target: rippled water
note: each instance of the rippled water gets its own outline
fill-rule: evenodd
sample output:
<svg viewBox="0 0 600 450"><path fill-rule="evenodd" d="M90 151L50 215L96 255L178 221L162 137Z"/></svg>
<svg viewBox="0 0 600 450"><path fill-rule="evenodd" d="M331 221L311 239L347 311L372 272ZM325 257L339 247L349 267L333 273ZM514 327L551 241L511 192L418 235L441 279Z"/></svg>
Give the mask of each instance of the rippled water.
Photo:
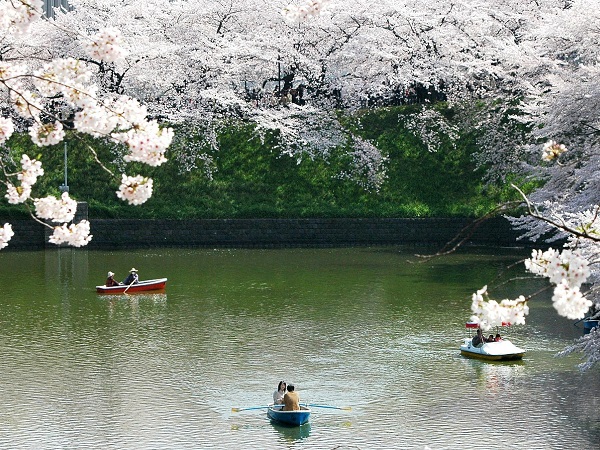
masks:
<svg viewBox="0 0 600 450"><path fill-rule="evenodd" d="M180 449L184 448L403 449L522 449L596 449L600 438L599 385L598 369L582 374L577 369L578 357L557 358L553 356L582 332L555 314L547 298L533 300L528 326L511 329L510 338L528 351L523 362L490 363L462 358L458 350L469 313L470 293L493 280L505 266L526 254L523 250L475 250L415 264L414 249L375 248L311 250L214 250L169 249L104 252L64 249L41 252L0 252L0 341L3 347L0 362L0 448L15 449ZM291 428L270 424L263 409L233 413L231 409L267 405L280 378L295 384L303 402L352 407L351 411L314 408L309 425ZM165 293L104 296L95 294L94 285L102 284L108 269L123 279L131 266L139 268L141 278L169 277ZM513 296L541 285L537 280L501 286L500 295Z"/></svg>

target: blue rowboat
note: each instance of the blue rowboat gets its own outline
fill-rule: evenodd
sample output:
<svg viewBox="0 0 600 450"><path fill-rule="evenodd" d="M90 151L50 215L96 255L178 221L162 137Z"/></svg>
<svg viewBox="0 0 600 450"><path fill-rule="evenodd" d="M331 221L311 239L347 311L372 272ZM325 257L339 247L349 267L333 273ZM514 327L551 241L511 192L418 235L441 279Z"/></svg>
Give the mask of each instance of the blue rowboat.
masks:
<svg viewBox="0 0 600 450"><path fill-rule="evenodd" d="M270 405L267 410L267 416L273 421L282 424L294 426L299 426L308 422L310 417L311 409L302 405L300 410L292 411L282 411L283 405Z"/></svg>

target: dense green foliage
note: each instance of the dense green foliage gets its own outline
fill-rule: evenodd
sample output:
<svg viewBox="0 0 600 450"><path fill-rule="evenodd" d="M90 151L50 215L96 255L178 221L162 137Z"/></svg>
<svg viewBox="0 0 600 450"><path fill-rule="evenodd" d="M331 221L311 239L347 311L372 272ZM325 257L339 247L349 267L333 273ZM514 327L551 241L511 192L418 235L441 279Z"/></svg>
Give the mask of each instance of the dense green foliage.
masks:
<svg viewBox="0 0 600 450"><path fill-rule="evenodd" d="M339 173L348 169L348 156L342 147L325 160L305 158L300 162L276 149L278 136L272 135L262 142L248 125L226 126L219 136L220 151L211 151L208 146L204 149L212 158L213 178L208 177L202 167L185 172L177 162L176 147L168 154L169 162L158 168L144 166L127 168L128 175L142 174L154 178L154 196L143 206L131 206L116 197L117 183L96 163L87 146L93 146L99 157L116 174L121 173L123 149L107 143L74 139L68 139L68 183L72 197L89 203L90 218L126 217L131 218L176 218L319 217L383 217L480 216L490 211L499 203L505 200L508 193L482 183L483 169L475 170L472 156L475 149L475 136L464 135L455 146L448 144L436 152L429 152L413 134L399 125L398 115L407 113L407 108L385 108L346 120L349 129L374 143L387 157L387 179L378 191L367 191L355 182L339 177ZM28 154L41 160L46 172L37 189L37 195L59 194L59 187L64 181L63 163L64 145L60 145L46 149L35 148L26 136L13 136L9 144L15 151L25 149ZM15 209L3 202L0 212L14 214Z"/></svg>

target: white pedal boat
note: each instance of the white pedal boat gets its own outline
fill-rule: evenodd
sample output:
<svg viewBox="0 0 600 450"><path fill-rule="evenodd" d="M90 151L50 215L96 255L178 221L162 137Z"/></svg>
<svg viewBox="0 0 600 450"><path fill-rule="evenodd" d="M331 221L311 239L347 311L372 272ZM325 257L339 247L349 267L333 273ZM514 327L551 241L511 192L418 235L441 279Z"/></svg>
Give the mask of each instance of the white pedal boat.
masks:
<svg viewBox="0 0 600 450"><path fill-rule="evenodd" d="M471 358L476 358L486 360L498 361L507 360L517 360L522 359L526 352L526 351L516 346L507 339L502 338L501 340L492 342L477 343L477 340L473 338L465 338L463 343L460 347L461 355ZM470 329L474 329L478 328L478 325L470 322L466 324L466 328Z"/></svg>

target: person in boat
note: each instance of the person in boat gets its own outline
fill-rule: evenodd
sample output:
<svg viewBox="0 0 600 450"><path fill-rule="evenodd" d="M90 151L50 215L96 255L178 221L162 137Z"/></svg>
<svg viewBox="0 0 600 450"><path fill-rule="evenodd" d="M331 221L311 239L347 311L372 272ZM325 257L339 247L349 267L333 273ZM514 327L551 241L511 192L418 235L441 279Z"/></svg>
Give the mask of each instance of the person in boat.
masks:
<svg viewBox="0 0 600 450"><path fill-rule="evenodd" d="M276 404L283 404L284 402L284 398L286 391L286 384L284 381L280 381L278 385L277 389L273 394L273 403Z"/></svg>
<svg viewBox="0 0 600 450"><path fill-rule="evenodd" d="M110 271L109 271L107 275L107 278L105 284L108 287L116 286L120 285L120 283L114 279L114 273Z"/></svg>
<svg viewBox="0 0 600 450"><path fill-rule="evenodd" d="M139 282L138 272L136 268L132 268L129 274L123 282L124 285L128 285L135 284Z"/></svg>
<svg viewBox="0 0 600 450"><path fill-rule="evenodd" d="M472 345L476 347L484 343L485 343L486 340L484 336L483 335L481 328L479 328L478 327L476 336L473 337L472 341Z"/></svg>
<svg viewBox="0 0 600 450"><path fill-rule="evenodd" d="M283 400L284 404L283 411L293 411L300 410L299 399L299 393L295 392L295 388L293 384L287 384L287 392L284 396Z"/></svg>
<svg viewBox="0 0 600 450"><path fill-rule="evenodd" d="M496 342L502 341L501 335L498 333L497 333L494 340Z"/></svg>
<svg viewBox="0 0 600 450"><path fill-rule="evenodd" d="M495 339L493 334L490 334L487 340L487 342L495 342Z"/></svg>

